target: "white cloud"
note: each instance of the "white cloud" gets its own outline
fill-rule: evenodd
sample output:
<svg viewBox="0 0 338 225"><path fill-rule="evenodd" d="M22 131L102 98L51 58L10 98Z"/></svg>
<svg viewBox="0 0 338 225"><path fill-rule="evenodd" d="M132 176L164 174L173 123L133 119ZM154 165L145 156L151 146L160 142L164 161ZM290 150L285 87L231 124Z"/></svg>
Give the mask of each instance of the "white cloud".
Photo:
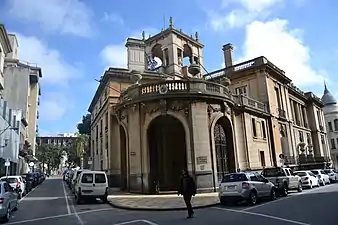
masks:
<svg viewBox="0 0 338 225"><path fill-rule="evenodd" d="M67 110L71 109L73 106L69 97L59 92L48 92L43 94L42 96L42 100L39 109L41 115L41 119L47 121L55 121L59 120L63 117Z"/></svg>
<svg viewBox="0 0 338 225"><path fill-rule="evenodd" d="M114 23L122 25L124 24L124 20L123 19L119 14L113 12L107 13L109 12L105 12L103 16L102 21L105 21Z"/></svg>
<svg viewBox="0 0 338 225"><path fill-rule="evenodd" d="M305 45L301 36L302 32L298 29L290 30L287 26L289 21L276 19L275 20L267 22L254 21L246 26L246 33L244 45L242 50L243 54L238 61L245 61L260 56L264 56L278 67L285 71L287 76L293 80L295 84L305 86L322 83L324 73L316 70L310 66L310 51L309 47Z"/></svg>
<svg viewBox="0 0 338 225"><path fill-rule="evenodd" d="M125 43L121 43L123 44L109 45L105 46L102 50L100 54L101 60L102 60L105 67L127 68L127 48L125 47ZM150 35L154 35L158 33L159 32L157 29L153 28L147 28L137 31L131 32L131 34L129 37L133 38L137 38L141 39L143 31L145 32L145 38L147 39Z"/></svg>
<svg viewBox="0 0 338 225"><path fill-rule="evenodd" d="M21 34L16 33L19 45L19 56L20 60L36 64L42 68L42 73L43 77L42 82L57 85L66 85L69 79L79 78L82 75L81 66L80 64L70 64L65 61L62 56L60 52L56 50L51 48L45 43L33 36L25 36Z"/></svg>
<svg viewBox="0 0 338 225"><path fill-rule="evenodd" d="M285 0L254 0L256 1L248 0L223 0L220 9L213 11L208 11L209 23L212 29L216 31L221 31L228 28L234 28L241 27L257 19L261 19L265 18L270 15L273 10L274 9L282 4ZM230 7L233 9L229 12L228 12Z"/></svg>
<svg viewBox="0 0 338 225"><path fill-rule="evenodd" d="M104 47L100 54L102 60L106 68L107 67L112 67L123 68L127 68L127 50L124 44L120 44L122 45L108 45Z"/></svg>
<svg viewBox="0 0 338 225"><path fill-rule="evenodd" d="M88 8L84 2L77 0L50 0L46 1L36 0L10 0L8 3L8 10L9 15L21 22L30 23L35 23L43 29L50 32L59 32L63 34L69 34L86 37L92 35L91 28L92 11Z"/></svg>

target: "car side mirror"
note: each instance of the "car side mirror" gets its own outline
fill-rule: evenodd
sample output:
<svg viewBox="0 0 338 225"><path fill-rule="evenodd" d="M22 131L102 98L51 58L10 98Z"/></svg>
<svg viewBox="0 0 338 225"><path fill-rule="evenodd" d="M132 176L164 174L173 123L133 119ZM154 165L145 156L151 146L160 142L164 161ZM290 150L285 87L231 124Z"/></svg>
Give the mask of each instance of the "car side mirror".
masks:
<svg viewBox="0 0 338 225"><path fill-rule="evenodd" d="M267 183L269 183L269 180L265 178L264 177L264 182Z"/></svg>

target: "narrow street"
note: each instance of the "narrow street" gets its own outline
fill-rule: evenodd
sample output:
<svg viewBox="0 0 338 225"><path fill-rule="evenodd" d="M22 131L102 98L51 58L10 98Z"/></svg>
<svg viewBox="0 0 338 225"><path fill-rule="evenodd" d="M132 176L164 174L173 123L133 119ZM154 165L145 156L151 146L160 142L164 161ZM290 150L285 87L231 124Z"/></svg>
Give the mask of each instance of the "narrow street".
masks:
<svg viewBox="0 0 338 225"><path fill-rule="evenodd" d="M98 202L94 203L79 205L74 205L74 200L68 188L60 178L49 178L21 201L19 211L13 214L12 218L8 224L47 225L72 225L76 224L81 225L92 225L96 224L105 225L121 225L125 224L140 225L144 225L148 224L152 225L187 224L201 225L210 224L242 224L249 223L253 225L289 225L293 224L304 225L336 225L338 221L336 214L336 207L338 200L338 184L334 184L310 190L305 190L301 193L292 193L289 197L281 198L272 202L264 202L252 207L247 206L215 207L196 210L196 218L189 220L185 218L187 212L181 211L155 212L139 211L131 211L121 210L113 208L109 205Z"/></svg>

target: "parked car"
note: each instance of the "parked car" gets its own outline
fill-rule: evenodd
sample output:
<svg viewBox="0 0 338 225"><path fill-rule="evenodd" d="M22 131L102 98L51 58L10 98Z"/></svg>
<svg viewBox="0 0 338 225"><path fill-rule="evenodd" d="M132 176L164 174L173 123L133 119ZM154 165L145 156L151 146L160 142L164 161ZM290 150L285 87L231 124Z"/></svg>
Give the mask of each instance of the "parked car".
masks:
<svg viewBox="0 0 338 225"><path fill-rule="evenodd" d="M300 176L302 182L302 186L308 188L312 189L315 185L315 187L320 187L319 180L315 174L314 174L310 171L295 171L294 173L299 176Z"/></svg>
<svg viewBox="0 0 338 225"><path fill-rule="evenodd" d="M18 189L14 190L7 181L0 181L0 206L1 204L0 211L0 217L4 222L8 222L10 219L12 211L14 211L18 210L19 205L18 194L16 191L18 191Z"/></svg>
<svg viewBox="0 0 338 225"><path fill-rule="evenodd" d="M88 199L93 199L100 198L103 202L107 202L108 192L108 181L106 173L102 171L94 171L86 170L79 174L75 188L75 193L76 203L79 204Z"/></svg>
<svg viewBox="0 0 338 225"><path fill-rule="evenodd" d="M72 193L76 194L75 193L75 188L77 181L77 179L83 171L89 171L91 170L86 170L78 169L80 170L76 170L73 175L71 182L71 189Z"/></svg>
<svg viewBox="0 0 338 225"><path fill-rule="evenodd" d="M32 191L34 184L33 186L34 180L34 179L33 175L29 173L24 173L26 174L22 174L21 176L24 180L26 185L25 184L26 193L30 193L28 192Z"/></svg>
<svg viewBox="0 0 338 225"><path fill-rule="evenodd" d="M298 175L294 174L292 170L289 168L280 167L277 167L273 168L267 168L263 169L262 174L265 177L276 186L277 190L277 192L283 196L287 196L290 189L291 190L297 190L298 192L302 192L302 183L301 179Z"/></svg>
<svg viewBox="0 0 338 225"><path fill-rule="evenodd" d="M321 169L317 169L315 170L311 170L311 172L315 174L318 177L320 184L324 186L324 185L329 184L330 184L330 179L328 175L324 172L325 171Z"/></svg>
<svg viewBox="0 0 338 225"><path fill-rule="evenodd" d="M24 195L25 197L26 192L25 183L22 177L20 176L8 176L6 177L1 177L0 180L3 181L7 181L12 188L20 190L18 193L18 196L20 200Z"/></svg>
<svg viewBox="0 0 338 225"><path fill-rule="evenodd" d="M233 173L225 175L220 184L219 189L219 198L222 204L226 204L232 202L247 201L249 204L254 205L256 204L258 199L263 198L270 198L270 200L276 200L276 190L274 184L264 177L258 173L252 172L242 172L240 173Z"/></svg>
<svg viewBox="0 0 338 225"><path fill-rule="evenodd" d="M330 182L337 182L338 180L338 175L337 171L336 171L333 169L325 169L324 172L329 176Z"/></svg>

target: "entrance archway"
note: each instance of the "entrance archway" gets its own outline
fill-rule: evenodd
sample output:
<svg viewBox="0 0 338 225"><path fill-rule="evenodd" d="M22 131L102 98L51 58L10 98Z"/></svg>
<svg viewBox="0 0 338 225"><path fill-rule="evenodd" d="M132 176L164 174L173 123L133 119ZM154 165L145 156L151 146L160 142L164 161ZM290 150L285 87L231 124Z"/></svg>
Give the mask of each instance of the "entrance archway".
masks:
<svg viewBox="0 0 338 225"><path fill-rule="evenodd" d="M127 167L127 141L126 134L125 130L122 125L119 126L120 140L120 167L121 165L120 172L121 180L120 189L122 190L126 190L127 188L127 178L128 174Z"/></svg>
<svg viewBox="0 0 338 225"><path fill-rule="evenodd" d="M214 127L214 145L217 169L217 174L218 180L221 180L225 174L232 172L236 172L236 167L234 150L233 139L233 134L230 122L228 118L224 117L218 119Z"/></svg>
<svg viewBox="0 0 338 225"><path fill-rule="evenodd" d="M150 191L154 193L156 192L171 191L177 190L179 183L179 179L182 169L187 169L186 141L185 136L185 131L183 126L179 120L169 115L156 117L150 124L147 132L148 138L150 165Z"/></svg>

